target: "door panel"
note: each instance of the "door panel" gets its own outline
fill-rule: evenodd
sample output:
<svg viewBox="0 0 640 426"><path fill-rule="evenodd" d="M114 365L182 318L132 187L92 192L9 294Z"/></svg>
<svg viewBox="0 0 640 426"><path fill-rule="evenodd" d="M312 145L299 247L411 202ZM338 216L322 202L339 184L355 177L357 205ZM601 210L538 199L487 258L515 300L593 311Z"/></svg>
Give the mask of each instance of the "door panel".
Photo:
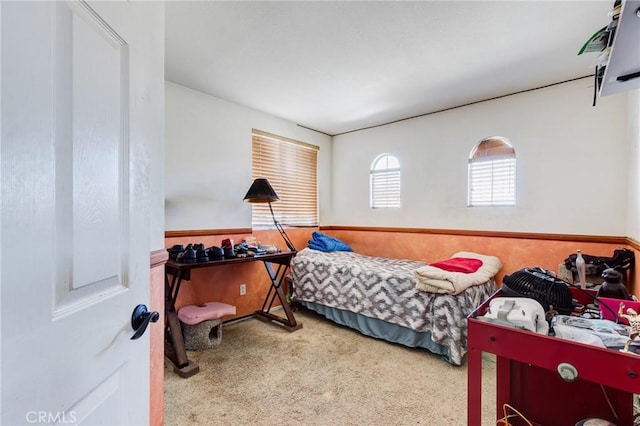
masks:
<svg viewBox="0 0 640 426"><path fill-rule="evenodd" d="M128 85L128 49L124 39L86 5L57 3L55 13L53 61L54 97L60 112L55 114L54 121L56 132L54 142L56 169L55 187L57 215L56 253L65 253L67 248L72 248L71 256L57 257L57 290L56 313L63 314L68 310L95 303L110 294L115 294L127 288L126 259L120 256L120 252L127 252L127 231L124 225L128 222L128 183L127 179L128 153L128 97L126 92Z"/></svg>
<svg viewBox="0 0 640 426"><path fill-rule="evenodd" d="M126 416L123 415L123 408L126 404L124 392L122 390L124 386L123 381L127 371L118 370L95 388L91 390L78 401L74 404L64 414L64 418L71 421L66 423L82 425L123 425L127 424Z"/></svg>
<svg viewBox="0 0 640 426"><path fill-rule="evenodd" d="M149 140L164 123L157 115L158 106L149 100L150 84L162 83L162 69L152 70L159 61L145 48L162 42L163 31L153 31L163 24L157 2L0 2L2 52L0 169L1 305L1 424L65 423L70 424L148 424L149 407L149 336L132 341L131 313L138 303L149 303L149 179L142 171L149 169Z"/></svg>
<svg viewBox="0 0 640 426"><path fill-rule="evenodd" d="M122 63L127 64L126 42L105 23L99 24L96 15L73 10L60 4L59 8L73 18L62 22L70 27L71 37L56 37L60 44L66 44L62 55L57 52L54 59L71 63L73 82L70 93L64 94L71 99L73 107L73 120L71 124L72 167L66 170L72 183L73 257L73 289L106 281L116 285L121 285L121 260L119 254L126 234L121 226L127 223L126 206L128 186L126 181L128 142L124 135L128 135L126 96L128 69L123 69ZM95 257L101 258L99 264L90 260ZM67 56L66 51L71 51L71 57Z"/></svg>

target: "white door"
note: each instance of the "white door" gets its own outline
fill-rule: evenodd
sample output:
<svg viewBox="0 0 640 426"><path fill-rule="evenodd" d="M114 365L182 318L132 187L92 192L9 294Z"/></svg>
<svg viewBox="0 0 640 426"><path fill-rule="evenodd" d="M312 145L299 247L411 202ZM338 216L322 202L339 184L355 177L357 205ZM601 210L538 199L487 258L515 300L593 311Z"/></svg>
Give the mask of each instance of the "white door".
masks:
<svg viewBox="0 0 640 426"><path fill-rule="evenodd" d="M0 146L1 328L1 388L0 425L44 424L145 425L149 420L149 333L132 341L131 314L138 303L149 304L150 209L149 204L149 139L163 122L153 107L147 82L152 66L162 79L162 60L151 47L157 45L156 37L163 38L163 10L158 12L159 2L1 2L0 6L1 28L1 135Z"/></svg>

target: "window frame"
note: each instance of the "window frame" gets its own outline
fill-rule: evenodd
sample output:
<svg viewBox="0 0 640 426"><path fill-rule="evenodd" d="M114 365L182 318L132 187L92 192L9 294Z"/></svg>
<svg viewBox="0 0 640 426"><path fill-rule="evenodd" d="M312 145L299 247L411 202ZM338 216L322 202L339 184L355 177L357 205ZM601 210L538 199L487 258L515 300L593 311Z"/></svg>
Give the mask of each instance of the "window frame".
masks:
<svg viewBox="0 0 640 426"><path fill-rule="evenodd" d="M514 147L508 139L500 136L492 136L482 140L472 149L468 159L468 184L467 207L512 207L516 205L517 159ZM482 192L473 193L477 188L481 188Z"/></svg>
<svg viewBox="0 0 640 426"><path fill-rule="evenodd" d="M375 158L371 164L370 170L369 199L369 204L371 209L401 208L401 170L400 161L397 156L390 153L382 153ZM385 167L376 167L383 161L387 162ZM392 167L388 167L390 158L394 164Z"/></svg>

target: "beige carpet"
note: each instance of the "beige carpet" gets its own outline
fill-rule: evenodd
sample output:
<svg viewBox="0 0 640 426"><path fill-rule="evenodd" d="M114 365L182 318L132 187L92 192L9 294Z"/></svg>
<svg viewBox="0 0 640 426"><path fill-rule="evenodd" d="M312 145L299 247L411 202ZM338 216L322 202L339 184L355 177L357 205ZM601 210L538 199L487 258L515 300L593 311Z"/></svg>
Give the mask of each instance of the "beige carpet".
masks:
<svg viewBox="0 0 640 426"><path fill-rule="evenodd" d="M223 325L222 344L212 349L189 353L189 357L200 366L200 373L187 379L180 378L167 364L165 368L165 422L167 426L198 425L466 425L466 367L453 367L425 350L416 350L374 339L328 321L310 312L303 310L296 312L296 319L303 323L303 328L291 334L277 325L251 319ZM483 424L494 426L495 362L487 356L483 363Z"/></svg>

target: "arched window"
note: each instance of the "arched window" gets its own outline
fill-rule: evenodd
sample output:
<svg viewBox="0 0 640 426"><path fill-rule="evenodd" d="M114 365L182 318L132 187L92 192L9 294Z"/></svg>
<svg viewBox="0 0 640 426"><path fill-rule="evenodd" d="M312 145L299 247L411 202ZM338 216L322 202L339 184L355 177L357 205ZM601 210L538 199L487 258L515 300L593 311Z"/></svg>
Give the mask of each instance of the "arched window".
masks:
<svg viewBox="0 0 640 426"><path fill-rule="evenodd" d="M394 156L390 154L381 154L373 161L370 172L370 204L371 208L400 208L400 183L401 185L400 165L398 159Z"/></svg>
<svg viewBox="0 0 640 426"><path fill-rule="evenodd" d="M472 150L469 158L468 177L469 184L468 193L468 206L515 206L516 161L515 150L506 138L496 136L483 139Z"/></svg>

